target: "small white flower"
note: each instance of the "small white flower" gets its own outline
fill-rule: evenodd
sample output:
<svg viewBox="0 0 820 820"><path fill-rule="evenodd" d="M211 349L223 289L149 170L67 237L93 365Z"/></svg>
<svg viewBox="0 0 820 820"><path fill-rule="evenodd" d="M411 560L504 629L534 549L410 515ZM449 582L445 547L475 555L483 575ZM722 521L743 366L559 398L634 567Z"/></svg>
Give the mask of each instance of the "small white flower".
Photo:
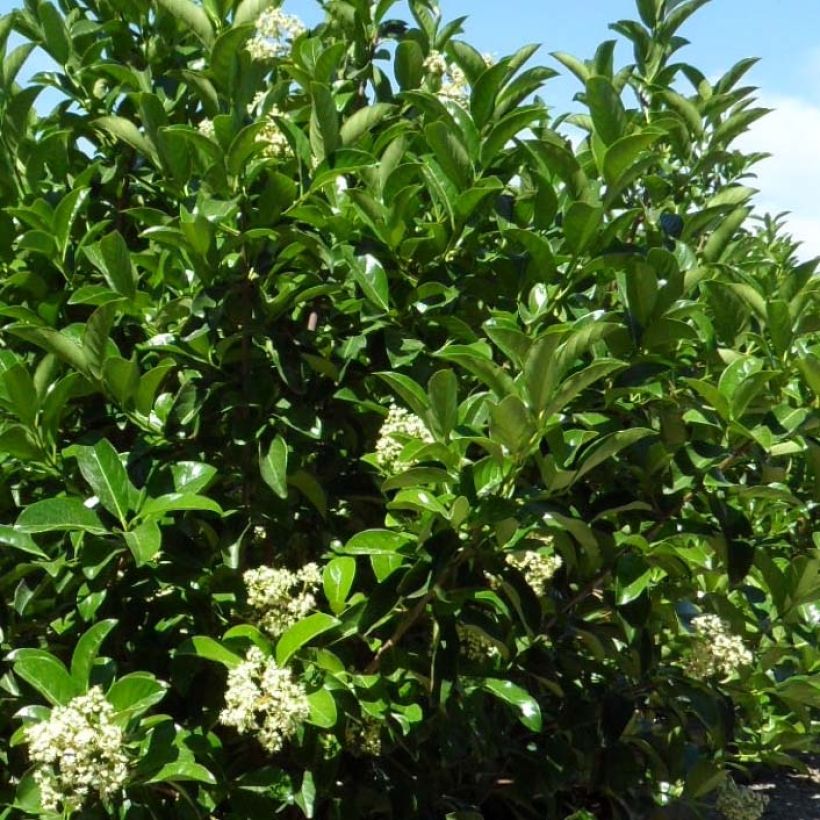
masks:
<svg viewBox="0 0 820 820"><path fill-rule="evenodd" d="M275 121L274 117L280 117L284 114L276 107L273 107L270 111L263 127L255 138L255 142L264 146L262 152L265 156L278 159L285 158L292 155L291 148L286 136Z"/></svg>
<svg viewBox="0 0 820 820"><path fill-rule="evenodd" d="M251 115L258 113L261 109L263 103L267 95L266 91L260 91L255 94L251 102L246 109L248 114Z"/></svg>
<svg viewBox="0 0 820 820"><path fill-rule="evenodd" d="M220 721L225 725L235 727L239 733L255 735L263 747L273 754L280 751L286 742L295 734L310 712L306 691L289 669L278 666L273 658L265 656L258 647L252 647L247 653L244 661L228 673L225 707L220 714Z"/></svg>
<svg viewBox="0 0 820 820"><path fill-rule="evenodd" d="M207 117L198 124L198 132L209 139L215 139L215 129L213 121Z"/></svg>
<svg viewBox="0 0 820 820"><path fill-rule="evenodd" d="M410 440L414 439L432 443L433 438L420 418L406 410L391 403L387 417L382 425L375 452L378 465L386 474L394 474L406 468L407 464L401 460L401 454L406 443Z"/></svg>
<svg viewBox="0 0 820 820"><path fill-rule="evenodd" d="M122 729L114 723L115 709L106 699L100 687L95 685L87 694L75 697L65 706L54 707L46 720L27 726L25 732L30 760L35 764L34 779L40 790L42 807L51 813L61 809L68 813L78 810L92 794L104 800L112 798L122 791L128 777L129 760L123 748L124 742Z"/></svg>
<svg viewBox="0 0 820 820"><path fill-rule="evenodd" d="M727 677L738 671L741 667L750 665L753 661L753 655L745 646L741 638L731 633L727 624L715 615L708 614L697 616L691 620L694 633L690 656L686 666L687 673L694 678L704 679L716 676Z"/></svg>
<svg viewBox="0 0 820 820"><path fill-rule="evenodd" d="M440 51L432 50L423 63L424 70L429 74L434 76L443 77L448 71L449 65L444 55Z"/></svg>
<svg viewBox="0 0 820 820"><path fill-rule="evenodd" d="M432 79L437 97L444 102L454 102L462 105L468 101L470 94L470 87L464 71L455 63L450 63L441 52L433 50L424 61L423 66L428 76Z"/></svg>
<svg viewBox="0 0 820 820"><path fill-rule="evenodd" d="M507 563L522 572L527 583L539 597L545 595L551 580L563 563L560 556L538 550L526 550L508 554L505 559ZM547 542L551 544L551 538Z"/></svg>
<svg viewBox="0 0 820 820"><path fill-rule="evenodd" d="M297 622L307 616L316 607L315 590L322 584L322 572L315 563L307 563L297 573L284 568L262 567L245 572L243 577L247 590L247 601L254 613L261 629L276 638Z"/></svg>
<svg viewBox="0 0 820 820"><path fill-rule="evenodd" d="M727 778L719 788L715 807L729 820L759 820L763 815L769 802L768 796L747 787L737 785L732 778Z"/></svg>
<svg viewBox="0 0 820 820"><path fill-rule="evenodd" d="M284 57L290 52L294 40L305 31L305 26L297 17L285 13L277 8L267 8L259 15L255 23L256 33L248 42L246 48L251 57L255 61L264 62Z"/></svg>
<svg viewBox="0 0 820 820"><path fill-rule="evenodd" d="M456 627L460 648L463 654L470 660L479 662L494 658L499 655L499 650L495 643L488 638L479 630L459 624Z"/></svg>
<svg viewBox="0 0 820 820"><path fill-rule="evenodd" d="M448 70L444 77L440 88L438 92L438 97L444 101L451 101L460 104L464 104L469 100L470 94L470 87L465 74L460 67L453 63L448 66Z"/></svg>
<svg viewBox="0 0 820 820"><path fill-rule="evenodd" d="M379 757L382 751L381 732L382 724L374 718L367 716L361 722L354 725L348 724L345 739L347 745L354 754L361 756Z"/></svg>

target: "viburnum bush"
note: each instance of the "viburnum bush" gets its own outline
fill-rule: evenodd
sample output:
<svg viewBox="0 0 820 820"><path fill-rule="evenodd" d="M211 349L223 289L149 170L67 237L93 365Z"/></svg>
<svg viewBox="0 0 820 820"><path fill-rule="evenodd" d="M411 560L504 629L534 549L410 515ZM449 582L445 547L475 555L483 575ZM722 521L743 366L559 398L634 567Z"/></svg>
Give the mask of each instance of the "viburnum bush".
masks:
<svg viewBox="0 0 820 820"><path fill-rule="evenodd" d="M758 817L765 804L741 785L751 763L799 765L799 754L818 748L820 564L820 279L776 218L755 217L747 184L756 159L736 149L736 139L764 113L742 81L754 61L745 59L714 81L681 59L681 26L707 0L638 0L638 18L612 25L635 55L621 68L610 40L588 60L553 54L580 82L575 114L557 116L538 95L556 70L529 63L537 47L490 59L460 39L463 20L446 21L433 0L410 0L407 21L392 0L325 0L325 21L312 29L267 0L27 0L0 21L0 642L0 816L387 819L695 818L715 802L733 816ZM57 65L22 86L14 79L37 47Z"/></svg>

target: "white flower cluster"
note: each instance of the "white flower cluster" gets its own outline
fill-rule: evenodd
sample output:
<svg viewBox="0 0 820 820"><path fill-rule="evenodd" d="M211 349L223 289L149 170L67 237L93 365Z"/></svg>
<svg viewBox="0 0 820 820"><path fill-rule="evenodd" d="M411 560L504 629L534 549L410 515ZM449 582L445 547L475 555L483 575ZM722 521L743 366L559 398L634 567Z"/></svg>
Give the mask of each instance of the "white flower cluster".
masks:
<svg viewBox="0 0 820 820"><path fill-rule="evenodd" d="M353 725L348 724L346 732L346 742L351 751L357 755L379 757L382 753L381 730L382 725L378 720L366 716L361 723Z"/></svg>
<svg viewBox="0 0 820 820"><path fill-rule="evenodd" d="M124 741L122 728L114 724L114 708L106 699L100 687L95 685L87 694L75 697L65 706L54 707L46 720L28 726L25 731L30 760L36 765L34 779L40 789L42 807L49 812L58 812L60 806L67 813L77 810L93 793L102 799L109 799L121 791L128 777L128 758L123 748Z"/></svg>
<svg viewBox="0 0 820 820"><path fill-rule="evenodd" d="M204 118L198 125L198 132L209 139L215 139L215 129L213 121L209 118Z"/></svg>
<svg viewBox="0 0 820 820"><path fill-rule="evenodd" d="M692 618L692 625L695 631L695 639L687 666L687 672L690 676L703 679L717 675L728 676L737 671L739 667L750 665L753 660L752 654L745 646L741 638L731 633L727 625L718 616L708 614Z"/></svg>
<svg viewBox="0 0 820 820"><path fill-rule="evenodd" d="M257 647L253 647L247 652L244 662L229 671L225 696L225 706L220 715L221 724L235 727L241 734L255 735L263 747L271 753L280 751L287 740L293 736L309 715L310 709L305 689L289 669L278 666L273 658L267 656Z"/></svg>
<svg viewBox="0 0 820 820"><path fill-rule="evenodd" d="M394 474L406 467L406 463L401 460L401 454L405 444L412 438L426 442L432 442L433 438L420 418L408 411L392 403L389 408L387 417L382 425L375 452L378 465L385 473Z"/></svg>
<svg viewBox="0 0 820 820"><path fill-rule="evenodd" d="M522 552L511 553L506 556L506 562L523 573L528 584L538 596L544 596L551 580L563 563L561 557L557 555L534 550L527 550Z"/></svg>
<svg viewBox="0 0 820 820"><path fill-rule="evenodd" d="M768 796L747 787L737 785L731 778L727 778L719 789L715 807L729 820L759 820L763 815L769 802Z"/></svg>
<svg viewBox="0 0 820 820"><path fill-rule="evenodd" d="M259 91L254 96L251 102L247 105L246 109L248 114L251 115L255 114L259 112L267 96L267 91Z"/></svg>
<svg viewBox="0 0 820 820"><path fill-rule="evenodd" d="M437 50L432 50L423 63L423 67L429 77L433 79L433 85L437 88L436 95L443 102L453 102L464 105L468 100L471 92L470 85L464 72L456 62L448 62L445 56ZM485 63L488 67L493 65L495 59L490 55L486 53L483 57Z"/></svg>
<svg viewBox="0 0 820 820"><path fill-rule="evenodd" d="M429 74L438 77L442 77L448 72L449 64L443 53L433 49L423 62L423 69Z"/></svg>
<svg viewBox="0 0 820 820"><path fill-rule="evenodd" d="M255 23L256 33L248 42L246 48L253 60L263 62L283 57L288 54L292 46L293 41L306 30L304 24L296 16L287 14L276 8L268 8L259 15Z"/></svg>
<svg viewBox="0 0 820 820"><path fill-rule="evenodd" d="M452 101L458 103L464 103L469 99L470 89L466 76L461 68L455 63L450 63L440 51L432 50L424 61L423 67L426 72L434 81L434 86L437 86L436 95L441 101Z"/></svg>
<svg viewBox="0 0 820 820"><path fill-rule="evenodd" d="M263 127L256 136L255 142L264 146L262 153L268 157L279 159L289 157L292 153L291 148L286 136L273 118L284 114L277 107L273 107L270 111Z"/></svg>
<svg viewBox="0 0 820 820"><path fill-rule="evenodd" d="M484 661L490 658L498 657L499 652L498 647L480 631L461 625L457 625L456 629L461 650L466 657L470 660L478 662Z"/></svg>
<svg viewBox="0 0 820 820"><path fill-rule="evenodd" d="M249 606L253 609L260 627L274 638L278 637L294 624L308 615L316 607L315 590L322 584L322 574L317 564L309 562L296 572L283 568L276 568L264 566L247 571L242 575L247 589L247 599Z"/></svg>

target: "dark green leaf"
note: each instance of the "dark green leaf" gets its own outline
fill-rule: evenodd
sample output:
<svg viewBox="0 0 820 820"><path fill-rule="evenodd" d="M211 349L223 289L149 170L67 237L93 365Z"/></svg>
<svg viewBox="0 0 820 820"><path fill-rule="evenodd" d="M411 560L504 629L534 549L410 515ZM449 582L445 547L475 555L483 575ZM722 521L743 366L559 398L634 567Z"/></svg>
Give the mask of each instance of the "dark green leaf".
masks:
<svg viewBox="0 0 820 820"><path fill-rule="evenodd" d="M521 723L533 732L540 732L542 725L542 716L538 702L524 689L508 680L488 678L481 681L482 688L513 707L516 712Z"/></svg>

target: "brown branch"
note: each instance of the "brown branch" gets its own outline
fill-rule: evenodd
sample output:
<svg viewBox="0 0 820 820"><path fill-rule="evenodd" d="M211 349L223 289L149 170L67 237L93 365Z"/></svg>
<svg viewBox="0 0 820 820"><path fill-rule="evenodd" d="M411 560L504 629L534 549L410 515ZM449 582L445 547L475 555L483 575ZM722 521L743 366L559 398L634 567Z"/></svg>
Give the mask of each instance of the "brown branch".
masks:
<svg viewBox="0 0 820 820"><path fill-rule="evenodd" d="M365 674L373 674L378 671L382 659L386 653L397 646L404 636L423 614L426 607L449 577L458 567L462 563L473 554L471 549L465 549L462 553L458 554L452 562L441 573L431 588L403 617L390 637L377 651L365 670Z"/></svg>
<svg viewBox="0 0 820 820"><path fill-rule="evenodd" d="M545 625L545 632L555 626L559 617L565 614L577 605L596 592L599 588L611 575L611 570L606 570L592 579L574 595L571 599L561 606Z"/></svg>
<svg viewBox="0 0 820 820"><path fill-rule="evenodd" d="M424 595L412 609L408 611L400 622L391 636L378 650L366 668L365 674L373 674L378 671L383 656L397 645L406 633L422 615L427 605L434 596L438 587L437 583L433 588Z"/></svg>

